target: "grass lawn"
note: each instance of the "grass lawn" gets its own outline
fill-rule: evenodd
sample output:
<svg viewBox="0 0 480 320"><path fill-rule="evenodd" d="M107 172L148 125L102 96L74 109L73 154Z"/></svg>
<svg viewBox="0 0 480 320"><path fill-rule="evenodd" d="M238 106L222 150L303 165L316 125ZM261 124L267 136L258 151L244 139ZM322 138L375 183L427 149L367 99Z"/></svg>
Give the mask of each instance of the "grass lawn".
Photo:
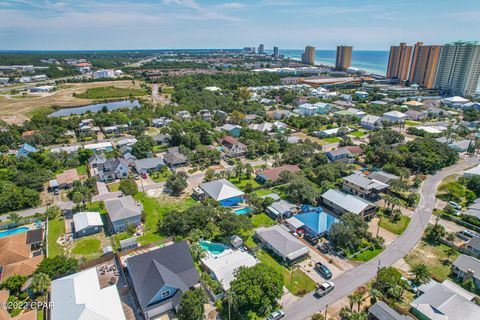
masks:
<svg viewBox="0 0 480 320"><path fill-rule="evenodd" d="M361 137L367 134L366 132L362 131L356 131L349 134L355 137Z"/></svg>
<svg viewBox="0 0 480 320"><path fill-rule="evenodd" d="M299 296L303 296L305 294L314 290L316 285L314 281L302 271L299 269L295 269L292 274L288 269L279 264L276 260L263 250L259 250L256 255L259 260L264 263L279 271L283 275L284 284L292 293Z"/></svg>
<svg viewBox="0 0 480 320"><path fill-rule="evenodd" d="M110 192L114 192L119 191L119 189L120 183L118 182L113 182L115 183L111 183L107 185L107 187Z"/></svg>
<svg viewBox="0 0 480 320"><path fill-rule="evenodd" d="M264 213L259 213L261 214L256 214L251 217L250 219L255 229L261 227L266 227L271 226L275 224L275 221L269 217L269 216Z"/></svg>
<svg viewBox="0 0 480 320"><path fill-rule="evenodd" d="M120 248L120 240L122 240L132 237L126 232L122 232L120 233L114 234L111 239L113 240L112 243L114 250L119 250Z"/></svg>
<svg viewBox="0 0 480 320"><path fill-rule="evenodd" d="M167 149L170 146L166 145L157 145L153 147L153 152L160 152Z"/></svg>
<svg viewBox="0 0 480 320"><path fill-rule="evenodd" d="M79 176L86 176L87 174L87 166L85 165L81 165L76 168L76 169Z"/></svg>
<svg viewBox="0 0 480 320"><path fill-rule="evenodd" d="M278 195L282 198L283 198L285 194L284 193L281 189L277 187L278 188L274 188L260 189L253 192L256 194L260 197L263 196L273 193L279 194Z"/></svg>
<svg viewBox="0 0 480 320"><path fill-rule="evenodd" d="M351 260L356 261L360 261L365 262L370 260L379 254L385 249L383 248L379 248L381 249L366 250L358 254L354 257L351 257Z"/></svg>
<svg viewBox="0 0 480 320"><path fill-rule="evenodd" d="M410 222L411 218L407 216L402 215L400 220L395 223L393 223L387 218L389 217L384 217L381 219L380 226L385 229L397 235L401 235L407 227Z"/></svg>
<svg viewBox="0 0 480 320"><path fill-rule="evenodd" d="M83 238L85 239L78 240L75 244L72 250L72 253L80 255L92 255L97 253L100 249L101 241L97 239L93 238Z"/></svg>
<svg viewBox="0 0 480 320"><path fill-rule="evenodd" d="M168 178L168 177L172 175L171 171L169 171L168 169L163 172L159 171L155 172L153 172L150 174L150 178L155 182L157 183L166 181Z"/></svg>
<svg viewBox="0 0 480 320"><path fill-rule="evenodd" d="M53 219L48 221L48 257L52 257L63 254L64 252L63 248L56 242L59 237L65 233L65 223L63 219Z"/></svg>
<svg viewBox="0 0 480 320"><path fill-rule="evenodd" d="M164 237L156 233L158 221L166 214L164 213L174 210L183 211L197 202L191 198L179 200L175 198L168 197L160 198L150 198L141 193L137 193L134 198L142 203L144 209L145 221L145 234L139 237L138 239L141 245L147 244L155 241L160 240Z"/></svg>
<svg viewBox="0 0 480 320"><path fill-rule="evenodd" d="M240 180L237 178L230 178L229 181L239 188L242 189L244 189L247 184L250 183L252 186L252 188L256 188L262 186L256 180L252 179L244 179Z"/></svg>
<svg viewBox="0 0 480 320"><path fill-rule="evenodd" d="M86 208L89 211L93 211L98 212L101 214L107 214L107 212L104 206L103 202L99 201L95 201L97 202L87 203Z"/></svg>
<svg viewBox="0 0 480 320"><path fill-rule="evenodd" d="M449 261L447 260L448 256L447 252L448 252L449 247L442 244L434 246L422 241L404 258L407 263L411 266L421 263L427 265L428 269L432 275L434 275L436 280L441 281L445 281L450 273L451 263L461 253L457 252L453 255L449 257Z"/></svg>
<svg viewBox="0 0 480 320"><path fill-rule="evenodd" d="M412 126L417 126L421 124L421 122L409 120L406 120L405 123L405 125Z"/></svg>
<svg viewBox="0 0 480 320"><path fill-rule="evenodd" d="M74 94L73 96L77 98L88 99L101 99L116 98L134 96L134 97L139 96L143 96L148 94L146 90L142 89L124 88L120 88L112 86L108 86L104 87L100 87L87 89L84 93Z"/></svg>
<svg viewBox="0 0 480 320"><path fill-rule="evenodd" d="M329 143L333 143L340 142L342 139L338 137L330 137L321 139L322 140L326 143L331 144Z"/></svg>

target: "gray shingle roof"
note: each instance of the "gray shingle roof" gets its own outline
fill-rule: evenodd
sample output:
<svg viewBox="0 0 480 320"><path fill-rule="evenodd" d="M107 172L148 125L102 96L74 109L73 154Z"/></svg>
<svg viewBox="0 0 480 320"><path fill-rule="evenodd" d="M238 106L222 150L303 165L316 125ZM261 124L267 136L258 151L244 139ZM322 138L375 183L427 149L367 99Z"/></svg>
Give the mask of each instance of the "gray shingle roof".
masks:
<svg viewBox="0 0 480 320"><path fill-rule="evenodd" d="M164 159L156 157L154 158L148 158L137 160L134 161L134 165L137 172L140 173L156 168L159 166L161 166L165 165Z"/></svg>
<svg viewBox="0 0 480 320"><path fill-rule="evenodd" d="M394 310L385 303L382 301L378 301L368 309L369 314L373 315L376 319L383 320L403 320L412 319L411 317L407 316L401 315Z"/></svg>
<svg viewBox="0 0 480 320"><path fill-rule="evenodd" d="M338 190L332 189L328 189L323 195L322 193L322 198L331 202L341 208L347 211L355 214L359 214L370 206L374 206L374 204L370 202L359 197L344 193Z"/></svg>
<svg viewBox="0 0 480 320"><path fill-rule="evenodd" d="M260 237L284 257L293 260L308 253L309 250L304 244L294 237L280 225L276 225L266 228L258 228L256 231L257 235Z"/></svg>
<svg viewBox="0 0 480 320"><path fill-rule="evenodd" d="M179 289L182 293L199 282L200 275L196 269L186 241L176 243L132 257L127 259L127 266L134 285L135 292L142 307L145 308L152 299L164 285Z"/></svg>
<svg viewBox="0 0 480 320"><path fill-rule="evenodd" d="M125 196L125 197L110 199L105 201L105 207L108 213L109 217L112 222L121 220L142 215L142 206L133 199L132 196Z"/></svg>
<svg viewBox="0 0 480 320"><path fill-rule="evenodd" d="M201 189L213 199L217 201L225 200L230 198L244 195L244 193L229 181L225 179L218 179L220 180L215 180L208 182L202 183L200 186Z"/></svg>
<svg viewBox="0 0 480 320"><path fill-rule="evenodd" d="M480 276L480 260L470 256L463 254L459 255L455 261L454 260L453 266L457 267L460 270L466 273L470 271L474 273L473 274L475 278L479 278Z"/></svg>
<svg viewBox="0 0 480 320"><path fill-rule="evenodd" d="M344 180L355 185L365 189L368 190L375 190L380 191L385 189L389 187L389 185L374 179L370 179L366 177L362 174L353 174L344 178Z"/></svg>

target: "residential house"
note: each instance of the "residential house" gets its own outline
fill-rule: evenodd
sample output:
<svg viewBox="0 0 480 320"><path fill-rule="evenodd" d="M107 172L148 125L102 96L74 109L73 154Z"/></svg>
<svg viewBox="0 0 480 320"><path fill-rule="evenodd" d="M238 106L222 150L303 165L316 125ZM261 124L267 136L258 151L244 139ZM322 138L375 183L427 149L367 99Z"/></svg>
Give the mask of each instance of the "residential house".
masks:
<svg viewBox="0 0 480 320"><path fill-rule="evenodd" d="M447 106L454 108L459 108L463 106L465 104L471 101L469 101L469 100L459 96L452 96L454 97L450 97L442 99L442 103Z"/></svg>
<svg viewBox="0 0 480 320"><path fill-rule="evenodd" d="M407 110L406 113L407 119L415 121L419 121L423 120L427 118L427 112L423 111L411 110Z"/></svg>
<svg viewBox="0 0 480 320"><path fill-rule="evenodd" d="M282 122L278 121L277 121L273 123L268 122L264 122L260 124L250 124L248 127L253 130L264 132L268 133L274 131L274 129L281 132L287 128L287 125Z"/></svg>
<svg viewBox="0 0 480 320"><path fill-rule="evenodd" d="M96 168L99 166L97 165L104 164L107 160L107 158L105 156L101 155L94 154L94 155L89 158L88 161L89 164L91 168Z"/></svg>
<svg viewBox="0 0 480 320"><path fill-rule="evenodd" d="M268 206L266 210L267 214L271 216L272 218L276 220L280 219L282 220L291 217L293 213L297 212L297 206L285 200L279 200L274 202L269 206Z"/></svg>
<svg viewBox="0 0 480 320"><path fill-rule="evenodd" d="M327 114L331 109L331 105L328 103L320 102L318 102L312 105L316 107L316 113L321 114Z"/></svg>
<svg viewBox="0 0 480 320"><path fill-rule="evenodd" d="M198 286L200 277L190 253L189 247L186 241L182 241L140 254L128 258L126 263L136 297L143 314L146 319L152 319L167 312L178 308L182 294L192 288Z"/></svg>
<svg viewBox="0 0 480 320"><path fill-rule="evenodd" d="M309 256L309 250L303 243L288 232L284 226L278 224L270 227L261 227L255 230L255 234L256 238L263 243L265 247L269 249L286 263L290 264Z"/></svg>
<svg viewBox="0 0 480 320"><path fill-rule="evenodd" d="M131 138L126 138L118 140L116 143L119 148L126 146L131 147L136 143L137 143L137 139L133 137L129 137Z"/></svg>
<svg viewBox="0 0 480 320"><path fill-rule="evenodd" d="M238 125L228 124L224 124L223 126L219 127L217 127L218 130L227 132L230 136L237 137L241 136L240 135L241 129L242 127Z"/></svg>
<svg viewBox="0 0 480 320"><path fill-rule="evenodd" d="M355 103L351 101L337 100L333 102L333 106L334 105L342 109L347 109L355 106Z"/></svg>
<svg viewBox="0 0 480 320"><path fill-rule="evenodd" d="M281 178L281 173L286 172L295 173L300 171L300 168L296 165L292 165L286 164L288 165L283 165L279 167L276 167L257 172L256 174L256 178L255 179L260 183L266 183L270 182L275 183Z"/></svg>
<svg viewBox="0 0 480 320"><path fill-rule="evenodd" d="M171 136L168 134L158 134L154 136L153 137L154 141L159 145L168 145L171 139Z"/></svg>
<svg viewBox="0 0 480 320"><path fill-rule="evenodd" d="M359 98L364 99L368 98L369 94L368 92L364 91L357 91L353 93L355 94L354 95Z"/></svg>
<svg viewBox="0 0 480 320"><path fill-rule="evenodd" d="M377 199L380 192L385 192L389 187L389 185L380 181L374 179L361 173L355 173L343 178L343 190L349 193L360 197L366 199Z"/></svg>
<svg viewBox="0 0 480 320"><path fill-rule="evenodd" d="M105 182L128 177L129 167L128 163L125 159L119 158L108 158L105 162L97 165L97 168L94 169L94 173L98 178L101 181Z"/></svg>
<svg viewBox="0 0 480 320"><path fill-rule="evenodd" d="M50 152L55 153L64 153L71 154L77 152L80 148L80 146L78 145L67 145L63 146L60 146L51 148L50 151Z"/></svg>
<svg viewBox="0 0 480 320"><path fill-rule="evenodd" d="M307 116L315 115L317 111L317 107L312 104L308 103L305 103L298 106L298 113L302 115Z"/></svg>
<svg viewBox="0 0 480 320"><path fill-rule="evenodd" d="M108 216L110 222L115 233L122 232L127 230L127 226L132 224L136 226L141 225L141 220L143 208L141 204L135 200L134 200L132 196L125 196L123 197L110 199L105 201L105 206Z"/></svg>
<svg viewBox="0 0 480 320"><path fill-rule="evenodd" d="M69 170L64 170L63 172L56 175L56 178L58 185L59 188L70 188L72 187L74 182L80 180L80 178L76 169L67 169Z"/></svg>
<svg viewBox="0 0 480 320"><path fill-rule="evenodd" d="M390 122L394 123L398 123L403 122L405 121L407 117L404 113L397 111L393 110L395 111L390 111L383 114L383 119Z"/></svg>
<svg viewBox="0 0 480 320"><path fill-rule="evenodd" d="M384 302L380 300L376 302L373 305L368 308L368 320L412 320L414 319L409 316L401 315L389 306Z"/></svg>
<svg viewBox="0 0 480 320"><path fill-rule="evenodd" d="M50 300L55 306L49 310L51 320L88 320L92 319L113 320L126 320L123 310L122 303L116 285L105 286L100 284L99 278L96 268L91 268L86 270L61 278L52 281L51 287Z"/></svg>
<svg viewBox="0 0 480 320"><path fill-rule="evenodd" d="M470 204L465 212L462 212L463 214L473 216L479 219L480 219L480 199L476 199L472 204Z"/></svg>
<svg viewBox="0 0 480 320"><path fill-rule="evenodd" d="M465 152L467 151L469 146L470 146L471 140L463 139L465 140L461 140L450 143L450 144L447 145L454 150L460 153Z"/></svg>
<svg viewBox="0 0 480 320"><path fill-rule="evenodd" d="M430 107L432 108L428 108L426 112L427 112L427 116L430 117L438 118L442 118L446 116L446 111L442 109L434 107Z"/></svg>
<svg viewBox="0 0 480 320"><path fill-rule="evenodd" d="M174 121L172 119L165 117L162 117L158 118L152 119L152 124L153 126L159 128L157 127L162 127L167 126L170 122Z"/></svg>
<svg viewBox="0 0 480 320"><path fill-rule="evenodd" d="M440 283L436 283L429 285L425 290L418 288L424 293L410 303L411 309L411 313L416 317L420 319L438 320L442 319L455 320L477 320L480 313L480 307L455 291Z"/></svg>
<svg viewBox="0 0 480 320"><path fill-rule="evenodd" d="M322 138L331 137L335 137L342 134L346 134L352 131L353 130L347 127L338 127L336 128L327 129L316 131L314 131L313 134L317 136Z"/></svg>
<svg viewBox="0 0 480 320"><path fill-rule="evenodd" d="M366 112L363 111L356 108L350 108L346 110L341 110L334 113L334 116L339 117L354 117L362 119L365 115L366 117Z"/></svg>
<svg viewBox="0 0 480 320"><path fill-rule="evenodd" d="M389 184L391 181L396 180L400 180L400 177L390 173L383 171L379 170L381 171L377 171L369 173L369 177L372 179L374 179L386 184Z"/></svg>
<svg viewBox="0 0 480 320"><path fill-rule="evenodd" d="M243 121L247 123L248 124L252 123L252 122L258 118L259 118L259 116L255 114L246 114L244 118L243 117Z"/></svg>
<svg viewBox="0 0 480 320"><path fill-rule="evenodd" d="M273 118L276 120L281 120L287 118L288 118L294 115L291 111L287 110L275 110L273 114Z"/></svg>
<svg viewBox="0 0 480 320"><path fill-rule="evenodd" d="M480 110L480 102L468 102L464 104L462 105L464 106L462 106L464 110L471 109L473 109Z"/></svg>
<svg viewBox="0 0 480 320"><path fill-rule="evenodd" d="M455 278L462 283L468 279L472 279L477 289L480 289L480 260L474 257L469 256L464 254L460 254L457 258L452 264L451 271Z"/></svg>
<svg viewBox="0 0 480 320"><path fill-rule="evenodd" d="M362 147L356 146L346 146L348 147L343 147L332 150L325 153L329 160L333 162L336 161L340 161L350 163L355 159L355 157L359 156L363 154L363 149L360 148Z"/></svg>
<svg viewBox="0 0 480 320"><path fill-rule="evenodd" d="M202 266L209 271L210 275L216 280L219 281L222 287L225 291L230 289L230 284L235 278L235 272L241 267L251 267L257 264L258 262L256 258L250 254L242 250L234 250L228 249L219 255L207 254L201 261Z"/></svg>
<svg viewBox="0 0 480 320"><path fill-rule="evenodd" d="M467 241L464 248L470 254L475 256L480 257L480 238L478 237L472 237L471 239Z"/></svg>
<svg viewBox="0 0 480 320"><path fill-rule="evenodd" d="M322 203L334 212L340 215L347 213L351 213L359 215L365 219L369 219L372 218L376 211L376 205L364 199L354 195L344 193L338 190L330 189L321 195Z"/></svg>
<svg viewBox="0 0 480 320"><path fill-rule="evenodd" d="M200 116L203 120L207 121L211 121L213 119L213 115L211 114L210 110L206 109L203 109L199 111L198 110L197 115Z"/></svg>
<svg viewBox="0 0 480 320"><path fill-rule="evenodd" d="M107 141L106 142L102 142L89 144L84 145L85 150L86 149L89 149L93 151L95 153L108 151L112 151L113 150L113 146L111 142Z"/></svg>
<svg viewBox="0 0 480 320"><path fill-rule="evenodd" d="M30 153L39 151L36 148L27 143L25 143L18 149L15 156L18 158L26 156Z"/></svg>
<svg viewBox="0 0 480 320"><path fill-rule="evenodd" d="M34 273L38 265L43 259L43 257L40 245L43 240L43 229L38 229L42 231L33 232L29 231L16 233L11 235L0 237L0 283L15 274L24 276L28 276Z"/></svg>
<svg viewBox="0 0 480 320"><path fill-rule="evenodd" d="M178 147L174 147L167 149L167 151L163 157L164 162L169 166L174 168L183 166L187 164L187 160L186 156L181 153L180 152Z"/></svg>
<svg viewBox="0 0 480 320"><path fill-rule="evenodd" d="M163 159L158 157L153 157L155 158L147 158L133 161L133 164L137 173L140 174L150 173L152 172L161 170L161 168L165 166L165 163Z"/></svg>
<svg viewBox="0 0 480 320"><path fill-rule="evenodd" d="M103 222L99 213L97 212L80 212L73 215L73 221L75 233L77 238L90 235L101 232L103 228Z"/></svg>
<svg viewBox="0 0 480 320"><path fill-rule="evenodd" d="M223 206L233 206L238 204L244 202L244 192L239 189L229 181L225 179L221 179L202 183L199 187L194 190L195 195L199 198L206 196L218 202Z"/></svg>
<svg viewBox="0 0 480 320"><path fill-rule="evenodd" d="M185 110L181 111L180 111L176 113L176 116L182 120L192 119L191 118L191 116L189 112Z"/></svg>
<svg viewBox="0 0 480 320"><path fill-rule="evenodd" d="M370 130L374 130L382 127L382 118L378 116L372 115L367 115L361 119L360 126L363 128Z"/></svg>
<svg viewBox="0 0 480 320"><path fill-rule="evenodd" d="M222 138L221 139L220 144L222 145L223 151L227 157L240 157L245 155L247 151L247 146L240 142L238 140L231 136L226 136Z"/></svg>
<svg viewBox="0 0 480 320"><path fill-rule="evenodd" d="M296 229L302 229L306 233L316 237L325 236L329 232L331 227L334 223L339 222L337 218L320 207L316 207L309 205L302 205L300 209L300 213L295 215L296 219L301 222L302 225Z"/></svg>

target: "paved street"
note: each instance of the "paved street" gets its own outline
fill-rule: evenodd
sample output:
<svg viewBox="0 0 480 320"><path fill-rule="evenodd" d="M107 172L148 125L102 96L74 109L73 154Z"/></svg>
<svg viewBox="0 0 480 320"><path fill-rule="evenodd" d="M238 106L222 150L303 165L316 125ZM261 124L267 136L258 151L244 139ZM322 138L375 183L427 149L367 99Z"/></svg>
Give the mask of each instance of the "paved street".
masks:
<svg viewBox="0 0 480 320"><path fill-rule="evenodd" d="M312 293L293 303L286 308L286 314L285 319L292 320L299 320L308 319L314 313L322 310L352 293L358 287L375 277L378 267L390 266L405 256L416 244L421 239L424 230L428 224L431 215L436 202L435 193L438 184L446 177L455 173L458 173L471 166L479 162L477 157L462 160L457 164L447 168L426 179L423 184L420 191L421 197L420 202L414 213L411 221L408 227L403 234L399 237L379 255L370 261L352 269L346 272L335 280L335 290L331 293L321 299L315 298Z"/></svg>

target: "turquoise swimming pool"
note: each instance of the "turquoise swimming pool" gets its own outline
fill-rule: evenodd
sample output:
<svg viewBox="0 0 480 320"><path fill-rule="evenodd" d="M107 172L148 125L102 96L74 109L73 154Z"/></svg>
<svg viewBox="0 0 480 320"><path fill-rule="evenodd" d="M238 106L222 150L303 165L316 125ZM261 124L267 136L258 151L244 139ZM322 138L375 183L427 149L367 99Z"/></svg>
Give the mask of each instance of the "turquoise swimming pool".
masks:
<svg viewBox="0 0 480 320"><path fill-rule="evenodd" d="M234 211L234 212L236 215L240 215L248 213L252 211L252 208L248 207L244 207L246 208L242 208Z"/></svg>
<svg viewBox="0 0 480 320"><path fill-rule="evenodd" d="M226 246L220 243L216 243L204 241L200 241L199 243L202 248L212 253L213 254L220 254L224 252L227 248Z"/></svg>
<svg viewBox="0 0 480 320"><path fill-rule="evenodd" d="M0 231L0 237L3 237L19 233L24 232L29 230L29 228L25 227L19 227L21 228L9 229L11 230Z"/></svg>

